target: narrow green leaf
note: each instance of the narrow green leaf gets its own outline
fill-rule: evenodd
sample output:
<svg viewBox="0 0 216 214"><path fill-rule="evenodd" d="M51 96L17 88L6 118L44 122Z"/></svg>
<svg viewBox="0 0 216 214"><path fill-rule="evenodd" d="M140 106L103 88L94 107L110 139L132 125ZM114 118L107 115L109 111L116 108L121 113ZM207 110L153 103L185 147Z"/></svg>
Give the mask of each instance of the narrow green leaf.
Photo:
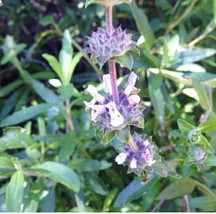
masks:
<svg viewBox="0 0 216 214"><path fill-rule="evenodd" d="M35 91L42 99L48 103L59 103L60 100L59 99L57 95L51 90L46 87L45 86L45 85L31 77L31 76L27 71L23 71L22 74L23 77L26 82L26 83L30 83L31 84Z"/></svg>
<svg viewBox="0 0 216 214"><path fill-rule="evenodd" d="M25 130L19 127L12 127L4 129L3 137L0 138L0 151L4 151L8 149L23 148L25 148L34 143L35 143L33 139L29 136L26 134Z"/></svg>
<svg viewBox="0 0 216 214"><path fill-rule="evenodd" d="M22 171L18 171L12 176L6 191L6 202L7 212L21 212L21 205L23 200L24 186L24 175Z"/></svg>
<svg viewBox="0 0 216 214"><path fill-rule="evenodd" d="M190 206L196 208L200 209L206 212L207 211L215 211L216 209L216 197L202 196L201 197L197 197L190 200Z"/></svg>
<svg viewBox="0 0 216 214"><path fill-rule="evenodd" d="M0 123L0 127L4 127L14 125L25 121L31 119L40 114L44 112L54 106L51 104L37 104L39 105L35 106L28 107L20 111L16 112L13 114L3 119Z"/></svg>
<svg viewBox="0 0 216 214"><path fill-rule="evenodd" d="M69 164L70 167L77 170L82 171L95 171L107 169L111 167L112 165L112 163L110 163L104 160L101 161L97 160L80 159L76 159L76 160L71 161Z"/></svg>
<svg viewBox="0 0 216 214"><path fill-rule="evenodd" d="M186 64L196 62L211 56L215 54L216 52L216 50L215 49L205 48L198 48L193 50L189 49L186 49L182 51L177 53L176 56L177 57L181 60L180 63L181 64Z"/></svg>
<svg viewBox="0 0 216 214"><path fill-rule="evenodd" d="M46 54L42 54L42 55L48 62L51 67L56 73L63 83L64 78L63 80L63 77L59 63L55 56L53 56L49 54L45 53Z"/></svg>
<svg viewBox="0 0 216 214"><path fill-rule="evenodd" d="M204 108L205 110L209 110L210 108L210 103L209 98L207 94L206 88L204 86L198 79L192 78L192 82L195 89L199 98L199 102L203 109Z"/></svg>
<svg viewBox="0 0 216 214"><path fill-rule="evenodd" d="M59 54L59 60L61 71L62 71L63 79L64 80L63 83L67 83L67 82L69 75L69 71L73 54L72 42L71 37L69 30L65 30L64 33L62 43L62 48Z"/></svg>
<svg viewBox="0 0 216 214"><path fill-rule="evenodd" d="M40 164L38 164L30 168L30 170L34 171L40 174L64 185L70 189L76 192L78 192L80 188L80 183L78 178L76 174L73 170L66 166L60 163L48 161Z"/></svg>
<svg viewBox="0 0 216 214"><path fill-rule="evenodd" d="M80 52L76 54L73 58L70 65L68 73L67 82L65 83L70 83L73 73L77 65L80 61L81 57L82 59L83 54L84 53Z"/></svg>
<svg viewBox="0 0 216 214"><path fill-rule="evenodd" d="M152 46L154 42L155 38L150 26L150 25L144 11L138 8L135 1L132 1L132 6L131 8L133 16L136 22L136 24L139 30L140 34L144 36L145 40L145 43L148 49L150 49Z"/></svg>
<svg viewBox="0 0 216 214"><path fill-rule="evenodd" d="M145 182L143 182L139 179L137 179L131 182L124 190L120 192L114 203L114 207L124 206L126 204L131 201L140 197L144 194L145 194L149 191L151 191L151 188L158 182L160 178L159 177L155 177Z"/></svg>
<svg viewBox="0 0 216 214"><path fill-rule="evenodd" d="M161 87L162 79L160 75L151 75L149 79L149 93L151 101L155 111L156 117L158 120L160 125L162 125L164 121L164 116L165 112L164 107L164 98L162 92L160 88Z"/></svg>
<svg viewBox="0 0 216 214"><path fill-rule="evenodd" d="M195 184L193 180L189 178L187 179L183 179L179 180L174 183L173 183L168 186L162 191L158 197L159 200L167 200L180 197L186 195L190 193L194 190L195 186Z"/></svg>
<svg viewBox="0 0 216 214"><path fill-rule="evenodd" d="M214 25L216 25L216 0L214 0L213 3L213 7L214 21Z"/></svg>

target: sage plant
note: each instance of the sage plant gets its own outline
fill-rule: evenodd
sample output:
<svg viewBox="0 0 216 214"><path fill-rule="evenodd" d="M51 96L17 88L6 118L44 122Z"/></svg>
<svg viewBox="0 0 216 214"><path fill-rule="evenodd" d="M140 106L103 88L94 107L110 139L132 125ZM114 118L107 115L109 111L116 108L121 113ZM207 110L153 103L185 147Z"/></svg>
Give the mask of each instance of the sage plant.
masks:
<svg viewBox="0 0 216 214"><path fill-rule="evenodd" d="M144 128L144 121L143 114L144 106L138 94L140 90L135 87L138 76L132 70L129 76L127 84L123 91L119 91L117 84L116 64L115 57L120 57L129 52L139 52L135 42L132 39L132 35L121 28L121 26L114 28L112 23L113 7L118 4L126 3L130 4L131 0L91 0L86 3L98 3L105 6L106 14L106 29L99 27L97 31L92 33L88 38L84 52L89 53L94 60L102 67L107 61L109 66L109 74L103 75L104 91L107 93L105 97L99 94L93 85L88 85L87 92L91 94L93 98L91 102L84 102L86 109L91 111L91 121L103 130L103 135L107 135L109 133L116 133L115 137L122 141L121 148L117 148L119 153L115 159L118 164L128 165L128 173L132 172L138 175L146 174L149 175L154 172L154 166L158 161L162 162L159 157L157 148L150 138L143 137L136 133L134 134L130 133L130 127L132 125L140 128ZM125 132L128 136L121 138L119 136L122 130L129 130ZM169 175L166 171L165 175Z"/></svg>

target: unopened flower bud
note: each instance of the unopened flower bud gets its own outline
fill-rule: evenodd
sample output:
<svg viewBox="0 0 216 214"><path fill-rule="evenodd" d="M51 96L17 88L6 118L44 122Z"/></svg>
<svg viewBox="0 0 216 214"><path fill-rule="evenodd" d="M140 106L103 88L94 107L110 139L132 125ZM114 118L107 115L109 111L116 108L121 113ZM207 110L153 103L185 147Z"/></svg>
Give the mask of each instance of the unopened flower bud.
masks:
<svg viewBox="0 0 216 214"><path fill-rule="evenodd" d="M84 49L84 52L90 53L92 58L94 58L98 64L102 67L108 60L114 57L123 56L126 52L131 51L139 52L140 51L136 48L136 44L137 43L132 40L132 34L128 34L124 31L123 31L121 27L116 28L118 29L113 29L111 32L107 32L106 30L102 28L98 28L98 31L92 33L91 37L88 37L87 45L89 46Z"/></svg>

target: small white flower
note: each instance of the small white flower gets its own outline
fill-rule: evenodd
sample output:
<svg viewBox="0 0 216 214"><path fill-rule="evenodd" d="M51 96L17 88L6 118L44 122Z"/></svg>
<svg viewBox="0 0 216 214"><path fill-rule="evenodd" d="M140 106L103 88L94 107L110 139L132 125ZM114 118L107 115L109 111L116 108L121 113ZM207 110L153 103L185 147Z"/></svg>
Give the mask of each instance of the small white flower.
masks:
<svg viewBox="0 0 216 214"><path fill-rule="evenodd" d="M124 91L124 94L127 96L129 96L133 90L134 89L134 85L135 85L137 79L137 75L133 72L131 72L131 73L128 80L128 84Z"/></svg>
<svg viewBox="0 0 216 214"><path fill-rule="evenodd" d="M137 168L137 160L134 158L133 158L130 163L130 168L133 169Z"/></svg>
<svg viewBox="0 0 216 214"><path fill-rule="evenodd" d="M115 161L118 163L116 164L120 164L119 165L124 163L128 155L127 153L120 153L115 159Z"/></svg>
<svg viewBox="0 0 216 214"><path fill-rule="evenodd" d="M111 120L110 122L113 127L117 127L123 124L124 122L124 118L120 113L116 107L116 104L113 102L109 102L109 103L105 105L109 110L109 112Z"/></svg>
<svg viewBox="0 0 216 214"><path fill-rule="evenodd" d="M105 92L111 95L112 95L112 89L110 76L108 73L107 75L103 75L104 90Z"/></svg>

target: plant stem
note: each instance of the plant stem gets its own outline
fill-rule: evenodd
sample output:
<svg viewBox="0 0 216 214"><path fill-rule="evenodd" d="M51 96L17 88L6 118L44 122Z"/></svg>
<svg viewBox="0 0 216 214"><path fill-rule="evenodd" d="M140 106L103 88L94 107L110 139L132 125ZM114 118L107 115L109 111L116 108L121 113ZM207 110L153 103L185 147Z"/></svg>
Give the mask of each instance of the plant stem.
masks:
<svg viewBox="0 0 216 214"><path fill-rule="evenodd" d="M113 28L112 21L112 6L107 6L106 9L106 29L109 34L111 32Z"/></svg>
<svg viewBox="0 0 216 214"><path fill-rule="evenodd" d="M67 99L65 105L67 116L66 128L66 132L69 133L71 129L73 132L74 128L73 121L72 121L70 113L70 101L71 100Z"/></svg>
<svg viewBox="0 0 216 214"><path fill-rule="evenodd" d="M179 25L182 20L188 15L189 15L192 10L194 6L197 1L198 0L192 0L191 4L189 6L181 16L173 22L169 24L167 29L165 33L167 34L174 28L178 25Z"/></svg>
<svg viewBox="0 0 216 214"><path fill-rule="evenodd" d="M116 63L113 60L109 60L109 72L111 80L112 90L112 96L113 100L117 105L119 102L119 97L117 83L116 67Z"/></svg>
<svg viewBox="0 0 216 214"><path fill-rule="evenodd" d="M183 208L183 212L190 212L189 203L187 194L186 196L185 194L182 198Z"/></svg>
<svg viewBox="0 0 216 214"><path fill-rule="evenodd" d="M197 38L190 42L188 46L191 48L192 47L196 44L202 40L207 36L208 36L208 34L212 32L216 26L216 24L213 19L212 19L208 26L207 26L205 31L197 37Z"/></svg>
<svg viewBox="0 0 216 214"><path fill-rule="evenodd" d="M199 189L207 196L212 197L216 197L215 193L213 192L208 188L207 187L196 180L193 179L194 182L198 189Z"/></svg>
<svg viewBox="0 0 216 214"><path fill-rule="evenodd" d="M112 96L113 100L117 105L119 102L119 96L117 84L116 66L116 65L115 61L111 60L108 61L109 67L109 72L111 80L112 90ZM113 27L112 22L112 6L107 6L106 9L106 29L108 33L112 32Z"/></svg>
<svg viewBox="0 0 216 214"><path fill-rule="evenodd" d="M159 201L159 203L150 211L153 212L157 211L157 209L163 204L165 200L163 200Z"/></svg>

